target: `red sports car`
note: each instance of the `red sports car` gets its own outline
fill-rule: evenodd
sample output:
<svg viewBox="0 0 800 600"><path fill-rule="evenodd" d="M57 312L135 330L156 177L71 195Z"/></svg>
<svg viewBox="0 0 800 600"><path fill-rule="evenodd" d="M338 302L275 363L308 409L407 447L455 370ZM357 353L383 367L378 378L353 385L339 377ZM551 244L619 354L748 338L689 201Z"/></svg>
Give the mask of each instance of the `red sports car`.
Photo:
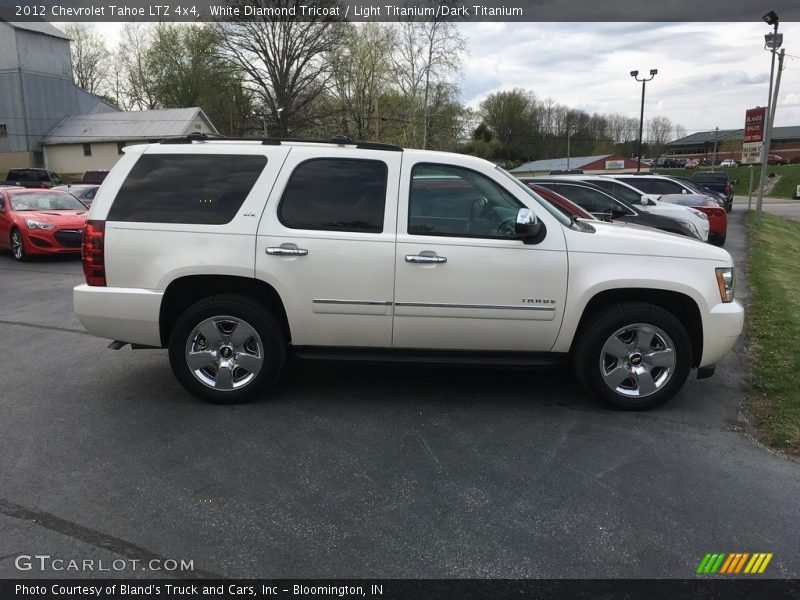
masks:
<svg viewBox="0 0 800 600"><path fill-rule="evenodd" d="M49 254L80 253L82 232L86 222L87 210L83 204L69 193L51 190L12 187L0 189L0 248L10 248L14 259L21 261L32 254Z"/></svg>
<svg viewBox="0 0 800 600"><path fill-rule="evenodd" d="M667 194L659 197L659 201L671 203L694 208L706 214L709 222L709 242L719 246L724 245L726 237L728 220L727 211L716 202L708 196L697 194Z"/></svg>

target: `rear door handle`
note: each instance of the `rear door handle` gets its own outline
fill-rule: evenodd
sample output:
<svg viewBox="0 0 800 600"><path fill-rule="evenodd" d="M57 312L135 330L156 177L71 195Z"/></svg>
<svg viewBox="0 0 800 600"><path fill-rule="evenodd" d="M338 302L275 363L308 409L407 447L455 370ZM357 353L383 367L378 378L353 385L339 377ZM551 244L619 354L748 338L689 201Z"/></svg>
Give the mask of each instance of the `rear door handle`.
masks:
<svg viewBox="0 0 800 600"><path fill-rule="evenodd" d="M405 255L405 261L411 263L423 264L446 263L448 258L440 256L422 255Z"/></svg>
<svg viewBox="0 0 800 600"><path fill-rule="evenodd" d="M266 254L274 256L303 256L308 255L308 250L301 248L273 247L267 247L266 250Z"/></svg>

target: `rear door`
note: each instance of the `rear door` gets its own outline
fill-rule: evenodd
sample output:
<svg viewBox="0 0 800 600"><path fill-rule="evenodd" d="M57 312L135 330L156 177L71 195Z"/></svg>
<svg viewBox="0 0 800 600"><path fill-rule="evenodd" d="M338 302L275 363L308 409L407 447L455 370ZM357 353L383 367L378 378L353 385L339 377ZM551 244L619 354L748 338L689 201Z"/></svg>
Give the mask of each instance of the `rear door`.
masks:
<svg viewBox="0 0 800 600"><path fill-rule="evenodd" d="M329 148L322 154L318 146L293 146L271 194L258 229L256 256L256 276L270 283L283 299L291 330L292 343L296 346L390 347L392 338L392 314L397 196L402 152Z"/></svg>

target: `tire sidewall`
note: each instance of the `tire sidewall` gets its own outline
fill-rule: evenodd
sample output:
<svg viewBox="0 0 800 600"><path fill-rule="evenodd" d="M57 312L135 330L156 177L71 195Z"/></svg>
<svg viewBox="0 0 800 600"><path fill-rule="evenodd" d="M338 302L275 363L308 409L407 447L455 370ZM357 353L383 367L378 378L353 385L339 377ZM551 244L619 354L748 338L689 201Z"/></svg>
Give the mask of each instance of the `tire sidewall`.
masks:
<svg viewBox="0 0 800 600"><path fill-rule="evenodd" d="M226 295L213 297L197 302L180 315L171 332L168 346L169 358L174 375L185 389L202 400L216 404L237 404L257 400L270 385L276 380L285 362L286 348L285 337L279 324L270 311L259 303L244 296ZM240 389L222 392L211 389L196 379L186 363L185 350L190 333L204 320L222 315L233 316L246 322L255 329L261 339L264 355L264 361L261 369L252 381Z"/></svg>

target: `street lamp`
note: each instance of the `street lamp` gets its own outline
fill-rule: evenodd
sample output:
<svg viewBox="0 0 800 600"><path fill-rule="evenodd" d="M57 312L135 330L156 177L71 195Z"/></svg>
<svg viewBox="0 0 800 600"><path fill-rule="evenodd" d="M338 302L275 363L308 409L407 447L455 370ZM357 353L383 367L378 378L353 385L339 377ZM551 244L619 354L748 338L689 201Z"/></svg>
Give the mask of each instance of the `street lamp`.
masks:
<svg viewBox="0 0 800 600"><path fill-rule="evenodd" d="M652 80L657 73L657 69L650 69L650 78L644 78L640 79L638 76L639 72L638 70L631 71L630 74L636 81L642 82L642 93L640 119L640 126L638 142L637 161L637 173L640 172L641 164L642 141L643 135L643 119L645 95L645 90L646 82Z"/></svg>
<svg viewBox="0 0 800 600"><path fill-rule="evenodd" d="M760 222L763 202L763 196L766 173L766 162L768 165L769 151L771 141L772 119L774 115L773 88L773 82L775 66L775 58L778 50L782 44L782 35L778 35L779 17L774 11L770 11L761 17L767 25L774 27L774 32L765 35L765 49L771 50L771 65L768 100L765 115L766 120L762 152L761 170L759 184L759 191L756 210L757 212L757 221Z"/></svg>

